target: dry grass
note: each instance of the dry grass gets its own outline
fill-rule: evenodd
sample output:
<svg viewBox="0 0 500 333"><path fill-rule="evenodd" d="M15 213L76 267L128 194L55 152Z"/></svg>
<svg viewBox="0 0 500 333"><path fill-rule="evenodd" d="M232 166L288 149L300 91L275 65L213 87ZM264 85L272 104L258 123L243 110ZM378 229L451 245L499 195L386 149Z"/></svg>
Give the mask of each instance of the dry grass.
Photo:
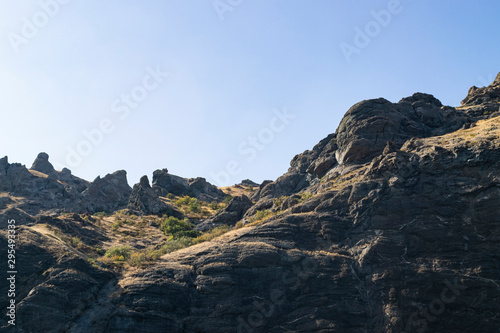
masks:
<svg viewBox="0 0 500 333"><path fill-rule="evenodd" d="M494 146L500 146L500 117L495 117L493 118L479 121L475 123L475 126L468 129L461 129L446 135L423 139L422 142L427 146L440 146L446 149L451 149L462 146L471 147L480 144L486 144Z"/></svg>
<svg viewBox="0 0 500 333"><path fill-rule="evenodd" d="M245 195L248 197L252 196L252 194L259 188L253 188L253 191L251 188L242 186L240 185L234 185L232 186L222 187L220 188L225 194L233 196L233 197L238 196Z"/></svg>
<svg viewBox="0 0 500 333"><path fill-rule="evenodd" d="M28 169L29 172L33 175L37 177L44 178L48 178L48 175L44 173L34 170Z"/></svg>

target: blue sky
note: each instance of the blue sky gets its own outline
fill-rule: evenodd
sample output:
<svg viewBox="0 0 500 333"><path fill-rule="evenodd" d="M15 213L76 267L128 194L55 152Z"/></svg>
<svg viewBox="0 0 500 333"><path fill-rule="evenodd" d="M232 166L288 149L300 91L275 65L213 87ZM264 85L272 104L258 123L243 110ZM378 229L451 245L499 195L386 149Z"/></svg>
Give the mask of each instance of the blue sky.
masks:
<svg viewBox="0 0 500 333"><path fill-rule="evenodd" d="M171 173L186 177L203 177L219 185L233 184L247 178L260 182L266 179L275 179L286 171L294 155L311 148L322 138L335 131L344 113L355 103L364 99L383 97L393 102L417 92L431 93L447 105L458 106L470 86L489 84L500 70L500 47L498 40L500 3L488 1L372 0L368 1L230 0L101 1L65 0L3 2L0 14L0 107L3 123L0 133L0 155L29 166L40 151L47 152L56 168L69 167L74 174L89 180L122 169L127 170L130 185L159 168L168 168Z"/></svg>

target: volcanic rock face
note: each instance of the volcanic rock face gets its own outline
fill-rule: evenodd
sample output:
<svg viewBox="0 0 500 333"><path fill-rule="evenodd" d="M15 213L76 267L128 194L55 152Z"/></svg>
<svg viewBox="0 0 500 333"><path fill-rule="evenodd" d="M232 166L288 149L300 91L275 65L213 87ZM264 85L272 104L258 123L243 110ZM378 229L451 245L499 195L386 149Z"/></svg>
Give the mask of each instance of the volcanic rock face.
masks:
<svg viewBox="0 0 500 333"><path fill-rule="evenodd" d="M481 105L488 109L490 108L494 111L498 111L498 101L500 97L500 73L498 74L494 82L490 86L486 87L479 88L475 86L471 87L467 96L461 103L464 106Z"/></svg>
<svg viewBox="0 0 500 333"><path fill-rule="evenodd" d="M343 118L335 134L329 135L311 150L295 156L287 173L265 187L261 190L256 198L275 198L281 196L287 196L298 192L309 186L314 185L331 170L338 166L336 171L345 170L351 165L356 165L366 163L382 153L388 141L392 142L393 146L399 148L407 140L413 137L426 137L445 134L458 129L466 122L467 116L453 108L443 106L439 100L428 94L417 93L412 96L403 99L397 103L392 103L382 98L360 102L350 108Z"/></svg>
<svg viewBox="0 0 500 333"><path fill-rule="evenodd" d="M220 211L214 216L204 221L196 226L196 230L205 231L218 227L222 225L234 226L236 222L241 220L246 212L254 205L247 196L243 195L242 196L234 197L229 203L227 207Z"/></svg>
<svg viewBox="0 0 500 333"><path fill-rule="evenodd" d="M58 174L48 161L48 157L45 153L41 153L37 158L33 166L42 170L49 172L50 174L43 173L35 169L29 170L23 165L16 163L9 164L7 157L0 159L0 191L8 194L17 198L10 206L20 208L31 214L36 214L43 210L63 210L67 208L73 211L81 211L81 198L76 188L71 184L58 180Z"/></svg>
<svg viewBox="0 0 500 333"><path fill-rule="evenodd" d="M91 213L102 212L112 212L126 207L132 190L128 184L126 176L126 171L121 170L107 175L103 178L97 177L82 194L86 210Z"/></svg>
<svg viewBox="0 0 500 333"><path fill-rule="evenodd" d="M187 179L177 176L169 174L167 169L160 170L156 170L153 174L153 189L159 196L165 196L170 193L177 196L189 195L203 201L208 202L216 201L221 202L225 197L224 193L215 186L207 182L205 178L200 177L192 179Z"/></svg>
<svg viewBox="0 0 500 333"><path fill-rule="evenodd" d="M218 222L232 224L266 210L272 214L261 222L233 230L219 238L164 255L152 266L125 272L114 279L104 268L91 266L77 253L57 258L58 241L43 235L43 226L56 224L52 218L39 218L29 226L22 226L21 262L26 262L27 279L20 284L17 331L22 332L51 331L60 332L415 332L498 332L500 328L499 302L500 204L500 117L489 111L500 104L496 92L500 77L482 92L472 91L460 108L445 107L431 95L419 93L395 103L380 99L358 103L347 112L336 133L328 136L312 149L294 157L287 173L273 182L264 182L255 195L253 206L242 196L205 224ZM133 188L128 208L149 213L159 210L158 192L190 185L160 170L156 175L153 190L145 177ZM8 175L14 174L27 183L33 176L27 169L0 159L0 178L3 192L22 193ZM90 232L93 227L77 219L56 222L74 232ZM17 198L12 196L0 202L8 210ZM0 245L6 245L5 232L0 230ZM7 303L0 298L0 308Z"/></svg>
<svg viewBox="0 0 500 333"><path fill-rule="evenodd" d="M157 194L153 190L150 185L147 176L143 176L138 184L134 185L134 187L130 196L127 208L131 211L141 214L152 215L161 215L165 214L178 217L182 217L182 214L173 207L161 201Z"/></svg>
<svg viewBox="0 0 500 333"><path fill-rule="evenodd" d="M154 171L153 175L152 188L157 194L161 196L165 196L169 193L171 193L178 196L187 195L189 194L189 184L186 179L173 175L169 174L167 169L163 169Z"/></svg>
<svg viewBox="0 0 500 333"><path fill-rule="evenodd" d="M31 168L33 170L35 170L44 173L48 175L56 174L56 171L52 165L48 160L50 156L46 153L43 152L38 155L33 164Z"/></svg>

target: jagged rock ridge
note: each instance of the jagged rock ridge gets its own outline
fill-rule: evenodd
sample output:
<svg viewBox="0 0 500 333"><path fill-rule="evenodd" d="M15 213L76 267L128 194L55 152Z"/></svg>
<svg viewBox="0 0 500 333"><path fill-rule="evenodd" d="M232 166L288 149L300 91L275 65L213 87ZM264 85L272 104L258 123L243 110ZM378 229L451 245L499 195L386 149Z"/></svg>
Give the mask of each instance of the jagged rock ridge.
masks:
<svg viewBox="0 0 500 333"><path fill-rule="evenodd" d="M500 100L496 94L500 75L490 87L471 90L462 106L455 108L443 106L433 96L419 93L395 103L380 99L360 102L349 110L335 133L328 136L312 149L294 157L287 173L275 181L264 182L252 198L252 208L223 211L221 215L237 212L242 221L265 209L277 213L260 224L234 230L214 240L165 255L155 266L113 277L77 258L57 263L56 243L33 229L42 223L22 228L25 242L20 245L20 261L37 268L29 276L33 278L23 284L18 308L19 332L35 332L38 328L60 332L407 332L497 332L500 328L499 302L500 204ZM158 197L154 175L153 188L145 178L132 191L143 203ZM0 178L11 172L29 177L21 168L2 159L0 165ZM43 253L43 261L34 264L32 253ZM6 185L9 193L19 191ZM67 299L75 299L76 305L68 303ZM7 242L2 234L0 244ZM45 270L52 274L37 274Z"/></svg>

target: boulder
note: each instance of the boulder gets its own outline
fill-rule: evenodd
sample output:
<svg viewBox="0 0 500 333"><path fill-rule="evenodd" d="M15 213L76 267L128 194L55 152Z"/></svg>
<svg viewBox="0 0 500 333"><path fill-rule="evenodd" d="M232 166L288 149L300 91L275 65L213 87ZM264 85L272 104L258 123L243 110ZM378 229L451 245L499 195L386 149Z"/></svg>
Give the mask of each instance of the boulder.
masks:
<svg viewBox="0 0 500 333"><path fill-rule="evenodd" d="M470 88L467 96L461 103L462 107L466 107L465 112L471 117L477 119L488 118L499 114L500 110L498 102L500 98L500 72L492 83L486 87L479 88L475 86Z"/></svg>
<svg viewBox="0 0 500 333"><path fill-rule="evenodd" d="M181 177L169 174L167 169L163 169L154 171L153 176L152 187L155 192L160 196L165 196L170 193L177 196L189 195L190 191L189 184L187 180Z"/></svg>
<svg viewBox="0 0 500 333"><path fill-rule="evenodd" d="M143 176L138 184L134 185L128 201L128 205L127 206L128 210L136 214L143 215L165 215L174 216L181 219L184 216L175 208L162 201L152 188L150 185L149 180L147 176Z"/></svg>
<svg viewBox="0 0 500 333"><path fill-rule="evenodd" d="M131 189L127 182L126 171L120 170L101 178L97 177L82 194L83 202L85 209L90 213L94 213L103 211L109 213L117 210L126 208L131 193Z"/></svg>
<svg viewBox="0 0 500 333"><path fill-rule="evenodd" d="M261 185L249 179L245 179L244 181L243 179L239 185L247 187L249 187L257 188Z"/></svg>
<svg viewBox="0 0 500 333"><path fill-rule="evenodd" d="M243 195L235 197L229 202L228 206L223 209L211 218L207 219L203 221L194 228L197 230L202 231L206 231L217 227L223 225L233 226L242 219L247 210L251 208L253 204L247 196Z"/></svg>
<svg viewBox="0 0 500 333"><path fill-rule="evenodd" d="M195 178L187 179L174 175L169 174L167 169L163 169L154 171L152 187L155 192L160 196L165 196L170 193L177 196L182 196L186 195L191 196L203 201L208 202L216 201L220 202L224 200L225 194L215 186L206 181L206 179L201 177Z"/></svg>
<svg viewBox="0 0 500 333"><path fill-rule="evenodd" d="M189 194L194 197L200 200L207 202L214 202L212 201L220 202L224 200L226 196L222 190L206 181L206 179L201 177L196 178L188 180L189 188Z"/></svg>
<svg viewBox="0 0 500 333"><path fill-rule="evenodd" d="M33 163L30 169L33 170L49 175L57 175L57 173L53 166L49 161L49 155L44 152L40 152L37 157Z"/></svg>

